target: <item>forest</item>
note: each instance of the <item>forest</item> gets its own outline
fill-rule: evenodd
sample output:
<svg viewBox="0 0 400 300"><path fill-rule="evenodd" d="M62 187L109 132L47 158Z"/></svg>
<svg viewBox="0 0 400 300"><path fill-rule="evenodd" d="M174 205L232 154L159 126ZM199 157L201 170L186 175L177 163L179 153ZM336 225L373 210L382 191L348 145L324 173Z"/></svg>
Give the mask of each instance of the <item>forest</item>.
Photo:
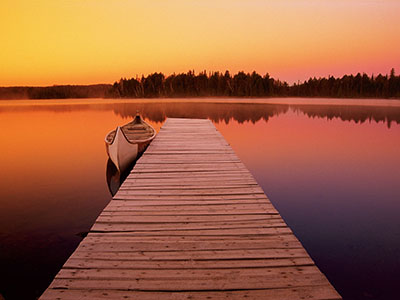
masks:
<svg viewBox="0 0 400 300"><path fill-rule="evenodd" d="M286 82L272 78L268 73L263 76L255 72L249 73L241 72L231 75L229 71L223 72L208 72L204 71L197 74L193 71L166 76L161 73L155 73L145 76L127 79L123 77L112 85L104 84L83 86L73 85L42 87L0 87L0 99L54 99L77 98L167 98L190 97L318 97L341 98L400 98L400 76L396 76L394 68L389 75L368 76L367 74L348 75L338 78L331 76L327 78L313 78L290 85Z"/></svg>
<svg viewBox="0 0 400 300"><path fill-rule="evenodd" d="M320 97L343 98L400 98L400 76L396 76L393 68L389 75L368 76L368 74L346 75L341 78L330 76L326 78L311 78L304 82L291 85L271 77L267 74L263 76L255 72L250 73L240 72L232 76L228 70L224 73L216 72L211 73L201 72L197 75L192 71L185 73L171 75L167 77L161 73L153 73L146 77L126 79L122 79L114 83L108 94L108 97L135 98L153 98L164 97L168 98L181 97L277 97Z"/></svg>

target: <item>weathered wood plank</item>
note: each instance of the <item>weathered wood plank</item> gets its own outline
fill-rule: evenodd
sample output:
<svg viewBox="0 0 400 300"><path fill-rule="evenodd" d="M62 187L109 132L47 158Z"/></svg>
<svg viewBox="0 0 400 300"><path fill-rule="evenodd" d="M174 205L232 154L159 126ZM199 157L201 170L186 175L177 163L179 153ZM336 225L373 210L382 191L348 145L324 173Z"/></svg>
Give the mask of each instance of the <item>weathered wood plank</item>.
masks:
<svg viewBox="0 0 400 300"><path fill-rule="evenodd" d="M120 210L116 210L110 211L112 210L103 211L102 216L105 217L109 217L114 216L122 217L129 216L127 217L136 216L168 216L172 217L175 216L209 216L213 215L217 216L226 215L259 215L261 210L237 210L233 211L223 210L215 211L211 210L196 210L195 208L192 210L185 210L176 212L173 209L169 210L159 211L154 209L152 210L147 210L145 211L132 209L134 210L127 211L122 208ZM264 214L272 215L276 215L277 218L280 218L277 213L270 213L265 210Z"/></svg>
<svg viewBox="0 0 400 300"><path fill-rule="evenodd" d="M230 203L234 204L238 203L255 202L261 203L268 200L261 193L255 194L242 194L212 195L199 195L195 194L191 195L172 195L168 194L164 195L147 195L143 194L135 195L131 193L122 194L124 193L117 193L114 197L115 200L124 200L128 202L136 202L140 201L145 204L146 200L150 201L168 201L168 203L178 203L180 201L182 204L188 201L195 202L200 205L201 204Z"/></svg>
<svg viewBox="0 0 400 300"><path fill-rule="evenodd" d="M196 260L214 260L218 259L222 260L231 259L257 259L290 258L308 257L307 252L302 248L291 248L253 249L249 249L231 250L227 249L217 250L196 250L162 251L133 251L135 250L124 252L106 251L100 252L79 250L73 253L71 257L76 258L97 259L128 260Z"/></svg>
<svg viewBox="0 0 400 300"><path fill-rule="evenodd" d="M135 167L130 174L131 178L140 178L144 179L163 178L167 179L176 178L191 178L195 180L197 179L202 180L208 180L216 178L227 180L232 179L241 179L239 178L248 179L254 179L252 175L247 171L207 171L189 172L185 172L184 174L177 172L168 172L170 173L164 172L165 173L157 172L141 172L135 171Z"/></svg>
<svg viewBox="0 0 400 300"><path fill-rule="evenodd" d="M95 231L119 231L142 232L148 232L160 234L165 231L169 232L173 230L185 231L208 230L236 229L259 228L285 228L287 224L278 219L267 222L264 220L260 220L249 222L226 222L222 223L216 222L192 223L144 223L146 224L131 222L133 223L123 222L123 223L118 220L114 222L108 220L105 222L100 221L93 225L92 230Z"/></svg>
<svg viewBox="0 0 400 300"><path fill-rule="evenodd" d="M113 269L63 269L57 274L56 278L61 279L92 279L121 280L135 278L136 280L147 279L161 279L186 281L190 281L194 279L203 279L205 280L227 278L250 278L254 279L262 276L279 278L283 279L289 276L304 277L316 275L316 277L323 277L315 266L303 266L301 267L278 267L274 268L266 267L251 268L211 269L199 269L137 269L126 269L120 270L112 268Z"/></svg>
<svg viewBox="0 0 400 300"><path fill-rule="evenodd" d="M169 186L167 185L156 188L150 188L138 187L134 185L127 184L120 188L121 191L131 192L133 194L143 194L148 195L157 194L155 195L164 194L171 194L175 195L188 194L200 194L215 195L246 194L263 194L263 190L256 185L234 186L195 186L185 187L181 186L175 187Z"/></svg>
<svg viewBox="0 0 400 300"><path fill-rule="evenodd" d="M264 214L260 211L259 214L245 215L221 215L183 216L179 215L173 216L158 216L154 215L146 216L140 216L136 215L132 216L126 216L100 215L95 223L127 223L144 224L161 223L165 224L170 223L182 223L186 224L193 223L199 223L203 225L210 224L216 224L224 222L229 222L233 223L242 222L249 222L250 225L254 221L260 221L262 223L267 225L271 223L283 223L283 220L279 216L275 215Z"/></svg>
<svg viewBox="0 0 400 300"><path fill-rule="evenodd" d="M328 281L320 272L313 274L308 274L304 277L302 273L289 274L278 276L276 274L240 277L233 274L226 276L205 278L191 278L179 277L171 279L162 277L154 279L138 278L133 280L119 279L88 279L56 278L50 286L51 288L64 289L81 289L85 288L94 290L99 289L119 290L123 289L136 290L161 291L197 291L204 290L213 291L257 289L275 289L293 287L302 287L318 285L327 285Z"/></svg>
<svg viewBox="0 0 400 300"><path fill-rule="evenodd" d="M173 269L177 270L182 269L213 269L250 268L267 267L312 266L314 265L313 261L307 257L303 257L301 258L284 258L262 259L257 259L219 260L151 260L141 261L137 260L133 261L123 260L112 260L88 259L70 258L64 266L64 268L75 269L143 269L141 270L150 269L160 270L165 269Z"/></svg>
<svg viewBox="0 0 400 300"><path fill-rule="evenodd" d="M238 291L194 291L162 292L115 290L109 290L101 289L97 290L81 289L70 290L60 289L48 289L41 299L46 300L62 299L69 300L74 300L78 299L91 300L103 299L114 300L126 299L131 300L153 300L157 299L174 300L239 300L247 299L278 300L291 300L295 299L314 300L337 300L341 298L330 288L329 284L307 287L287 288L277 289L242 290Z"/></svg>
<svg viewBox="0 0 400 300"><path fill-rule="evenodd" d="M155 231L136 230L134 226L131 226L122 224L118 224L111 226L104 226L100 224L95 223L93 227L92 231L109 232L122 232L133 233L139 236L184 236L202 236L206 235L213 236L227 235L231 236L246 235L268 235L291 234L291 230L288 228L276 227L278 228L263 228L255 224L253 227L245 228L241 228L237 226L234 228L221 228L198 229L176 230L153 230Z"/></svg>
<svg viewBox="0 0 400 300"><path fill-rule="evenodd" d="M156 243L162 241L167 242L171 242L180 243L185 241L190 242L206 243L214 241L249 241L253 242L262 241L268 241L272 238L280 239L285 240L289 240L294 237L291 233L287 234L274 235L268 234L248 235L244 234L236 235L222 235L224 234L216 235L188 235L190 234L182 235L154 235L150 236L142 235L138 235L133 232L95 232L91 231L93 232L89 232L88 237L92 237L100 242L105 239L109 238L116 242L123 241L155 242Z"/></svg>
<svg viewBox="0 0 400 300"><path fill-rule="evenodd" d="M164 236L166 235L150 236L146 236L136 235L135 233L127 232L89 232L87 237L90 237L99 243L103 241L126 242L151 242L155 243L162 242L175 242L173 243L190 242L205 243L217 241L225 242L240 241L249 242L249 245L254 242L263 242L268 243L272 239L276 239L284 241L293 241L293 237L297 241L293 234L269 235L245 235L245 234L233 236L234 235L221 235L217 236L207 235L196 236L186 235Z"/></svg>
<svg viewBox="0 0 400 300"><path fill-rule="evenodd" d="M259 209L262 211L269 211L271 210L276 211L272 205L272 204L266 202L265 199L242 199L226 200L222 199L220 200L216 199L196 201L197 200L180 200L176 201L172 200L168 201L150 200L141 201L139 197L137 201L123 200L114 200L109 203L103 211L111 211L117 209L128 208L125 210L149 210L154 211L173 210L173 209L182 211L185 210L227 210L233 211L237 209Z"/></svg>
<svg viewBox="0 0 400 300"><path fill-rule="evenodd" d="M270 248L271 249L302 248L301 244L297 241L287 241L276 238L268 241L248 241L215 241L204 243L200 243L192 241L183 241L179 243L166 241L154 242L155 241L147 242L131 242L122 239L118 241L115 238L111 241L99 241L94 239L86 240L80 244L78 249L86 251L167 251L175 251L188 250L192 251L197 250L236 250L245 249L249 250Z"/></svg>
<svg viewBox="0 0 400 300"><path fill-rule="evenodd" d="M129 207L146 206L159 206L160 208L174 206L182 206L183 210L185 208L203 209L214 208L223 205L229 205L228 209L240 205L246 205L250 204L255 205L263 205L270 210L276 210L272 205L265 204L266 199L264 198L257 198L239 199L224 197L219 198L209 197L205 197L202 199L196 199L191 196L180 197L160 196L136 196L138 197L121 196L114 199L115 203L111 203L105 208L114 207L119 207L123 206L129 208Z"/></svg>

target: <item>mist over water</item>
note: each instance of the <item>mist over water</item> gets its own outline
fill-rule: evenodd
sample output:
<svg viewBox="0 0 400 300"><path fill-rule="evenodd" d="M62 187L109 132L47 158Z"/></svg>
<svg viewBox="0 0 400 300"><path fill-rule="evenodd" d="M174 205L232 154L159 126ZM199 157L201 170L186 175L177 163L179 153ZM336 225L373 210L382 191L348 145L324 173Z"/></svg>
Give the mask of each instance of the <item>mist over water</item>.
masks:
<svg viewBox="0 0 400 300"><path fill-rule="evenodd" d="M397 285L400 274L400 221L398 217L400 206L400 105L388 105L384 102L368 103L342 100L333 105L324 100L313 100L311 105L307 99L286 99L260 101L236 102L219 98L193 101L142 100L122 101L105 100L99 101L84 100L78 103L66 101L61 103L40 101L20 103L0 102L0 143L1 148L0 165L0 293L6 299L35 299L42 293L94 222L98 215L111 199L106 180L107 160L104 144L105 133L131 120L137 111L158 130L167 117L202 118L211 119L259 183L319 267L345 299L397 299Z"/></svg>

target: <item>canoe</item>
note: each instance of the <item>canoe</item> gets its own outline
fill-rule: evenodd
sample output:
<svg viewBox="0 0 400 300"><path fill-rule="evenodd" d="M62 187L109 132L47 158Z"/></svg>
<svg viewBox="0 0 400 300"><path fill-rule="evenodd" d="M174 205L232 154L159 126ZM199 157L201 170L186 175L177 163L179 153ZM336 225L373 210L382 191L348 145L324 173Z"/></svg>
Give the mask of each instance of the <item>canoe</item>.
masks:
<svg viewBox="0 0 400 300"><path fill-rule="evenodd" d="M108 133L105 138L106 150L109 157L115 165L119 172L124 172L137 158L146 148L154 138L156 134L156 132L154 128L143 120L139 114L137 114L133 121L121 127L119 126L114 130Z"/></svg>

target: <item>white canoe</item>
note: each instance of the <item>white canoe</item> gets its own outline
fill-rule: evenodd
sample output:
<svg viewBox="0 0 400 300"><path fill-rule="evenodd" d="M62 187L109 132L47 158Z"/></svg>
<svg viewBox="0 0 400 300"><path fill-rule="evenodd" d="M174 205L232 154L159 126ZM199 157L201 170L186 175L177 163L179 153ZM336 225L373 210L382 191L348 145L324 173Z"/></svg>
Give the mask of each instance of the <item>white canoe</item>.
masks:
<svg viewBox="0 0 400 300"><path fill-rule="evenodd" d="M110 132L106 135L105 140L106 148L108 156L115 165L119 172L124 172L128 166L132 164L135 160L146 148L156 135L156 132L153 127L144 121L138 114L133 121L121 127L118 126L117 129Z"/></svg>

